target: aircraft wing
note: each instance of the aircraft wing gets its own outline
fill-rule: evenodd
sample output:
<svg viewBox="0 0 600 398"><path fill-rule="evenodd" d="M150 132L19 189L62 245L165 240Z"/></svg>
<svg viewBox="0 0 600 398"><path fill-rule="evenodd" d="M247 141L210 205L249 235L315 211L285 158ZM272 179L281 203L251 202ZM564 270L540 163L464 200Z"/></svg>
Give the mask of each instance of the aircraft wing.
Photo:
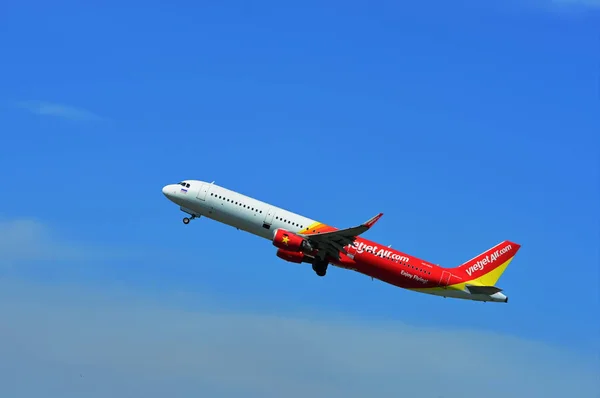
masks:
<svg viewBox="0 0 600 398"><path fill-rule="evenodd" d="M347 252L343 247L354 242L358 236L368 230L382 217L383 213L379 213L361 225L349 228L336 230L329 232L320 233L300 234L308 239L310 243L318 249L320 258L324 259L326 255L339 259L339 253L342 252L347 255Z"/></svg>

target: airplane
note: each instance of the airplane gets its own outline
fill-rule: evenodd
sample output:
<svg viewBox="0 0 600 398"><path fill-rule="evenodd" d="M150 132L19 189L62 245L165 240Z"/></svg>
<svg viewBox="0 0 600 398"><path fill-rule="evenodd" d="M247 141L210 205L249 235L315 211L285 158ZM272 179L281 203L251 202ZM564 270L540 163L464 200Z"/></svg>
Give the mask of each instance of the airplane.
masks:
<svg viewBox="0 0 600 398"><path fill-rule="evenodd" d="M325 276L329 265L357 272L407 290L438 296L484 302L508 303L508 297L495 285L520 248L519 244L506 240L456 267L446 268L366 239L360 236L372 227L382 217L383 213L378 214L360 225L343 229L339 229L217 185L199 180L186 180L164 186L161 191L172 202L178 205L181 211L190 216L182 218L185 225L202 216L269 240L277 248L276 255L283 260L294 263L308 263L319 277Z"/></svg>

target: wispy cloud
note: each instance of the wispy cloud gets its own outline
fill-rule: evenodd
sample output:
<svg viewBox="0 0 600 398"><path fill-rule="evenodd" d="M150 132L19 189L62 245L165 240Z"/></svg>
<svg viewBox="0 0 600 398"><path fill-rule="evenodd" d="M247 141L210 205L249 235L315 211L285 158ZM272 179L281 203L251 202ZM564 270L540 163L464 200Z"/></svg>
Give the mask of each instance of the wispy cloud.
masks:
<svg viewBox="0 0 600 398"><path fill-rule="evenodd" d="M600 0L551 0L552 4L561 7L568 7L589 8L595 8L600 9Z"/></svg>
<svg viewBox="0 0 600 398"><path fill-rule="evenodd" d="M48 394L64 397L144 396L149 398L169 396L320 397L342 396L346 397L401 396L427 398L456 397L480 397L483 390L487 397L546 398L574 396L585 398L598 397L597 368L592 362L547 345L508 336L465 330L429 329L332 317L287 317L227 311L198 297L192 302L203 310L186 309L165 297L159 301L122 291L67 290L34 285L20 285L0 280L0 317L4 326L0 328L0 384L5 395L27 398Z"/></svg>
<svg viewBox="0 0 600 398"><path fill-rule="evenodd" d="M56 260L77 259L81 259L85 252L82 248L62 241L43 224L35 219L23 218L24 219L0 220L0 261L7 263L12 263L20 261L26 261L46 259Z"/></svg>
<svg viewBox="0 0 600 398"><path fill-rule="evenodd" d="M103 120L103 118L87 110L66 105L57 103L38 101L24 101L17 104L35 114L42 115L53 116L72 120L85 121L96 121Z"/></svg>
<svg viewBox="0 0 600 398"><path fill-rule="evenodd" d="M600 9L600 0L529 0L530 3L525 3L541 9L564 16L575 16L577 17L591 15L591 13L597 13Z"/></svg>
<svg viewBox="0 0 600 398"><path fill-rule="evenodd" d="M108 248L89 245L82 242L73 242L60 237L56 230L52 230L49 226L33 218L21 218L17 219L0 219L0 265L7 266L12 266L27 262L60 261L79 261L97 258L107 258L134 254L134 250L125 250L117 248Z"/></svg>
<svg viewBox="0 0 600 398"><path fill-rule="evenodd" d="M600 0L497 0L499 1L487 2L481 7L491 7L496 12L503 12L507 10L514 12L538 13L541 11L545 13L551 13L557 16L574 16L578 17L592 15L600 10Z"/></svg>
<svg viewBox="0 0 600 398"><path fill-rule="evenodd" d="M539 342L473 330L435 329L357 319L344 319L328 314L314 314L310 316L270 315L223 308L214 297L170 295L152 296L126 289L54 286L18 282L0 274L0 384L4 395L26 398L48 395L65 397L117 397L141 396L149 398L169 396L270 397L343 397L402 396L426 398L457 397L480 397L483 390L488 398L508 397L547 398L574 396L580 398L597 397L599 390L597 379L598 369L592 358L585 358ZM87 247L62 238L44 223L30 218L0 222L0 262L49 259L74 260L96 257L110 251Z"/></svg>

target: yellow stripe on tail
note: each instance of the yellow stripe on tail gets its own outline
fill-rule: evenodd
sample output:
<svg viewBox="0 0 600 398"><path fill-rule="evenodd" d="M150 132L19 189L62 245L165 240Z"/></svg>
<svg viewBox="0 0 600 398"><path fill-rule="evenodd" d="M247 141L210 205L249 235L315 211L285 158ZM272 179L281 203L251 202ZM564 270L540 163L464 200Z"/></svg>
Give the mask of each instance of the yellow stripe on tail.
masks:
<svg viewBox="0 0 600 398"><path fill-rule="evenodd" d="M468 285L481 286L494 286L506 269L520 248L520 245L509 241L504 241L461 265L456 268L457 272Z"/></svg>

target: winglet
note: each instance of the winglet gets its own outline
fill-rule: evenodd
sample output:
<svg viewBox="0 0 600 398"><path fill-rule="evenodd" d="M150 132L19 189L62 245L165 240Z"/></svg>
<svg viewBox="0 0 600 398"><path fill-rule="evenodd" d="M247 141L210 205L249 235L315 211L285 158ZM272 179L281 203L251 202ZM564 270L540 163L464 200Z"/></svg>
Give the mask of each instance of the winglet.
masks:
<svg viewBox="0 0 600 398"><path fill-rule="evenodd" d="M365 226L370 229L383 215L383 213L379 213L379 214L373 217L363 224Z"/></svg>

